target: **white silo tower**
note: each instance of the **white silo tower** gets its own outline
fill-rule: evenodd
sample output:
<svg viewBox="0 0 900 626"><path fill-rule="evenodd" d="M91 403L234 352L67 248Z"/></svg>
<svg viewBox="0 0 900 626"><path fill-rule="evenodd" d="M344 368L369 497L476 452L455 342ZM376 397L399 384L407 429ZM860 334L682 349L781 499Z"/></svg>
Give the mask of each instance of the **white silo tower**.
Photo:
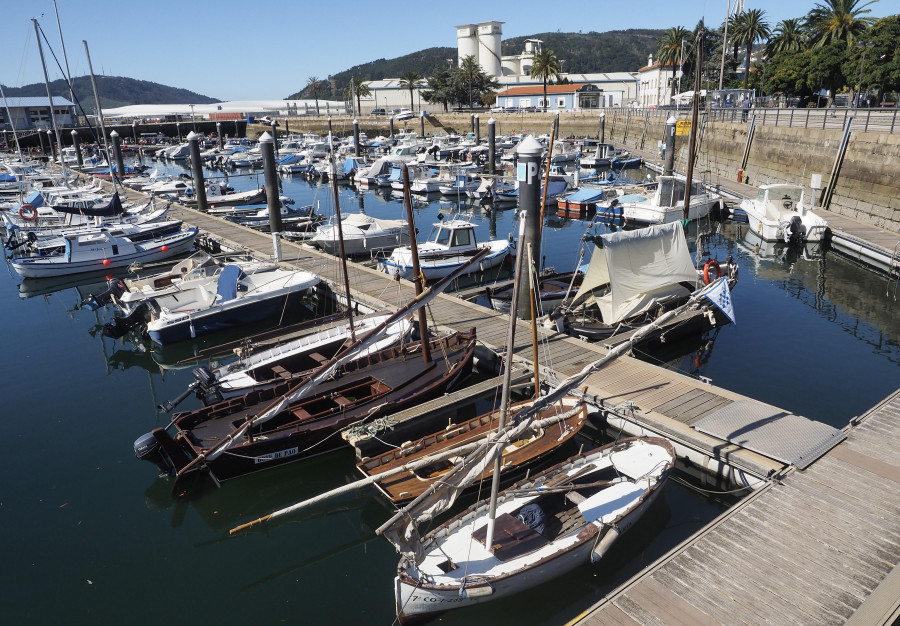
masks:
<svg viewBox="0 0 900 626"><path fill-rule="evenodd" d="M479 59L477 26L472 24L457 26L458 52L458 56L457 67L461 64L462 60L468 56L473 56L477 60Z"/></svg>
<svg viewBox="0 0 900 626"><path fill-rule="evenodd" d="M487 75L493 77L498 77L502 75L501 64L502 64L501 51L502 26L503 22L492 21L488 22L479 23L477 27L478 47L478 60Z"/></svg>

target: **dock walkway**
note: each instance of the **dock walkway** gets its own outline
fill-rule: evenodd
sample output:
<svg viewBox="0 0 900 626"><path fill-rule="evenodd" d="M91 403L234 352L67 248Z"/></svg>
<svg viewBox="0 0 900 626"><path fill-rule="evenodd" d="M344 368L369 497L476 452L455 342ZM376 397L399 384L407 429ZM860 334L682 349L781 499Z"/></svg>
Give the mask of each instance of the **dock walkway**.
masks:
<svg viewBox="0 0 900 626"><path fill-rule="evenodd" d="M891 624L900 614L900 572L894 570L900 558L900 452L895 444L900 435L900 389L848 427L847 439L803 471L795 470L754 493L609 596L573 623L584 626L652 624L662 625L867 624Z"/></svg>

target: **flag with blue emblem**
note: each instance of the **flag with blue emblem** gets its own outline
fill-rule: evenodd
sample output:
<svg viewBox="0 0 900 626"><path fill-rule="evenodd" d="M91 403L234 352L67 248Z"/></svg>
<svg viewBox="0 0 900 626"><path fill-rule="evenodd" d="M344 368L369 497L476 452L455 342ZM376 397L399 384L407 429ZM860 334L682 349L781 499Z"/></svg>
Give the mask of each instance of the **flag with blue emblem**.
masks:
<svg viewBox="0 0 900 626"><path fill-rule="evenodd" d="M716 306L730 319L731 323L736 324L732 302L726 276L720 278L711 284L704 294L712 303Z"/></svg>

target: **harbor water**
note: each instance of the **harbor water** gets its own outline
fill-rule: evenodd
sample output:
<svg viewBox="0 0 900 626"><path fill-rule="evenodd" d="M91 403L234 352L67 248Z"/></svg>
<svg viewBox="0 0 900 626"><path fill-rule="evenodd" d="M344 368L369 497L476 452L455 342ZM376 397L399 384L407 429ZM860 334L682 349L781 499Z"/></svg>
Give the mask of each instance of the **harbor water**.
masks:
<svg viewBox="0 0 900 626"><path fill-rule="evenodd" d="M392 584L398 558L392 546L373 531L391 515L394 508L370 487L245 532L230 536L230 528L358 478L350 449L216 485L175 483L133 456L134 439L171 419L155 407L181 393L192 380L191 367L179 363L203 347L271 326L278 320L160 351L136 338L113 340L102 336L102 325L113 317L112 311L82 308L82 297L105 282L103 275L54 284L23 281L8 266L0 278L0 307L5 353L0 365L4 405L0 460L4 478L0 499L4 553L0 590L0 620L7 624L101 624L118 623L391 624L395 617ZM746 239L746 224L716 224L704 247L721 261L731 254L740 265L740 279L733 295L736 323L707 334L702 340L676 344L641 358L839 428L896 389L900 380L900 321L896 318L898 286L829 252L812 258L793 252L761 257ZM736 495L705 492L673 479L655 507L600 566L585 566L539 590L442 617L443 624L558 624L572 618L714 518L732 502ZM505 238L516 231L514 206L492 209L434 197L415 204L420 241L439 216L463 210L477 223L477 236ZM549 218L544 231L543 263L564 272L576 267L587 222ZM382 191L340 187L341 210L394 219L406 216L400 199ZM314 203L323 214L332 209L327 186L286 177L281 192L300 205ZM237 190L256 188L262 175L231 175L228 182ZM689 236L695 246L697 227L692 225ZM193 396L181 408L200 405ZM285 322L304 318L295 310ZM180 173L179 165L159 166ZM578 445L594 445L585 437Z"/></svg>

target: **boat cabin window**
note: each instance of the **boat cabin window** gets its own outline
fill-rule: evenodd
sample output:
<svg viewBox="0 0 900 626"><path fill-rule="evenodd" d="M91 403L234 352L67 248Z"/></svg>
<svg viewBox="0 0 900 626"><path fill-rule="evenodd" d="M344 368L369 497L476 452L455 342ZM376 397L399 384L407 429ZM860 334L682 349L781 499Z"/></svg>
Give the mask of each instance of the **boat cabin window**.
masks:
<svg viewBox="0 0 900 626"><path fill-rule="evenodd" d="M429 239L431 241L438 244L445 245L445 246L449 244L451 231L450 229L438 226L433 229Z"/></svg>
<svg viewBox="0 0 900 626"><path fill-rule="evenodd" d="M788 200L796 204L800 202L802 193L802 188L798 187L776 187L768 190L770 201L779 204L787 200Z"/></svg>
<svg viewBox="0 0 900 626"><path fill-rule="evenodd" d="M681 180L670 178L663 178L659 183L659 197L661 202L669 205L673 205L684 200L685 186L685 182Z"/></svg>
<svg viewBox="0 0 900 626"><path fill-rule="evenodd" d="M455 230L453 237L452 247L468 246L472 244L472 234L471 229L465 228L467 229Z"/></svg>

